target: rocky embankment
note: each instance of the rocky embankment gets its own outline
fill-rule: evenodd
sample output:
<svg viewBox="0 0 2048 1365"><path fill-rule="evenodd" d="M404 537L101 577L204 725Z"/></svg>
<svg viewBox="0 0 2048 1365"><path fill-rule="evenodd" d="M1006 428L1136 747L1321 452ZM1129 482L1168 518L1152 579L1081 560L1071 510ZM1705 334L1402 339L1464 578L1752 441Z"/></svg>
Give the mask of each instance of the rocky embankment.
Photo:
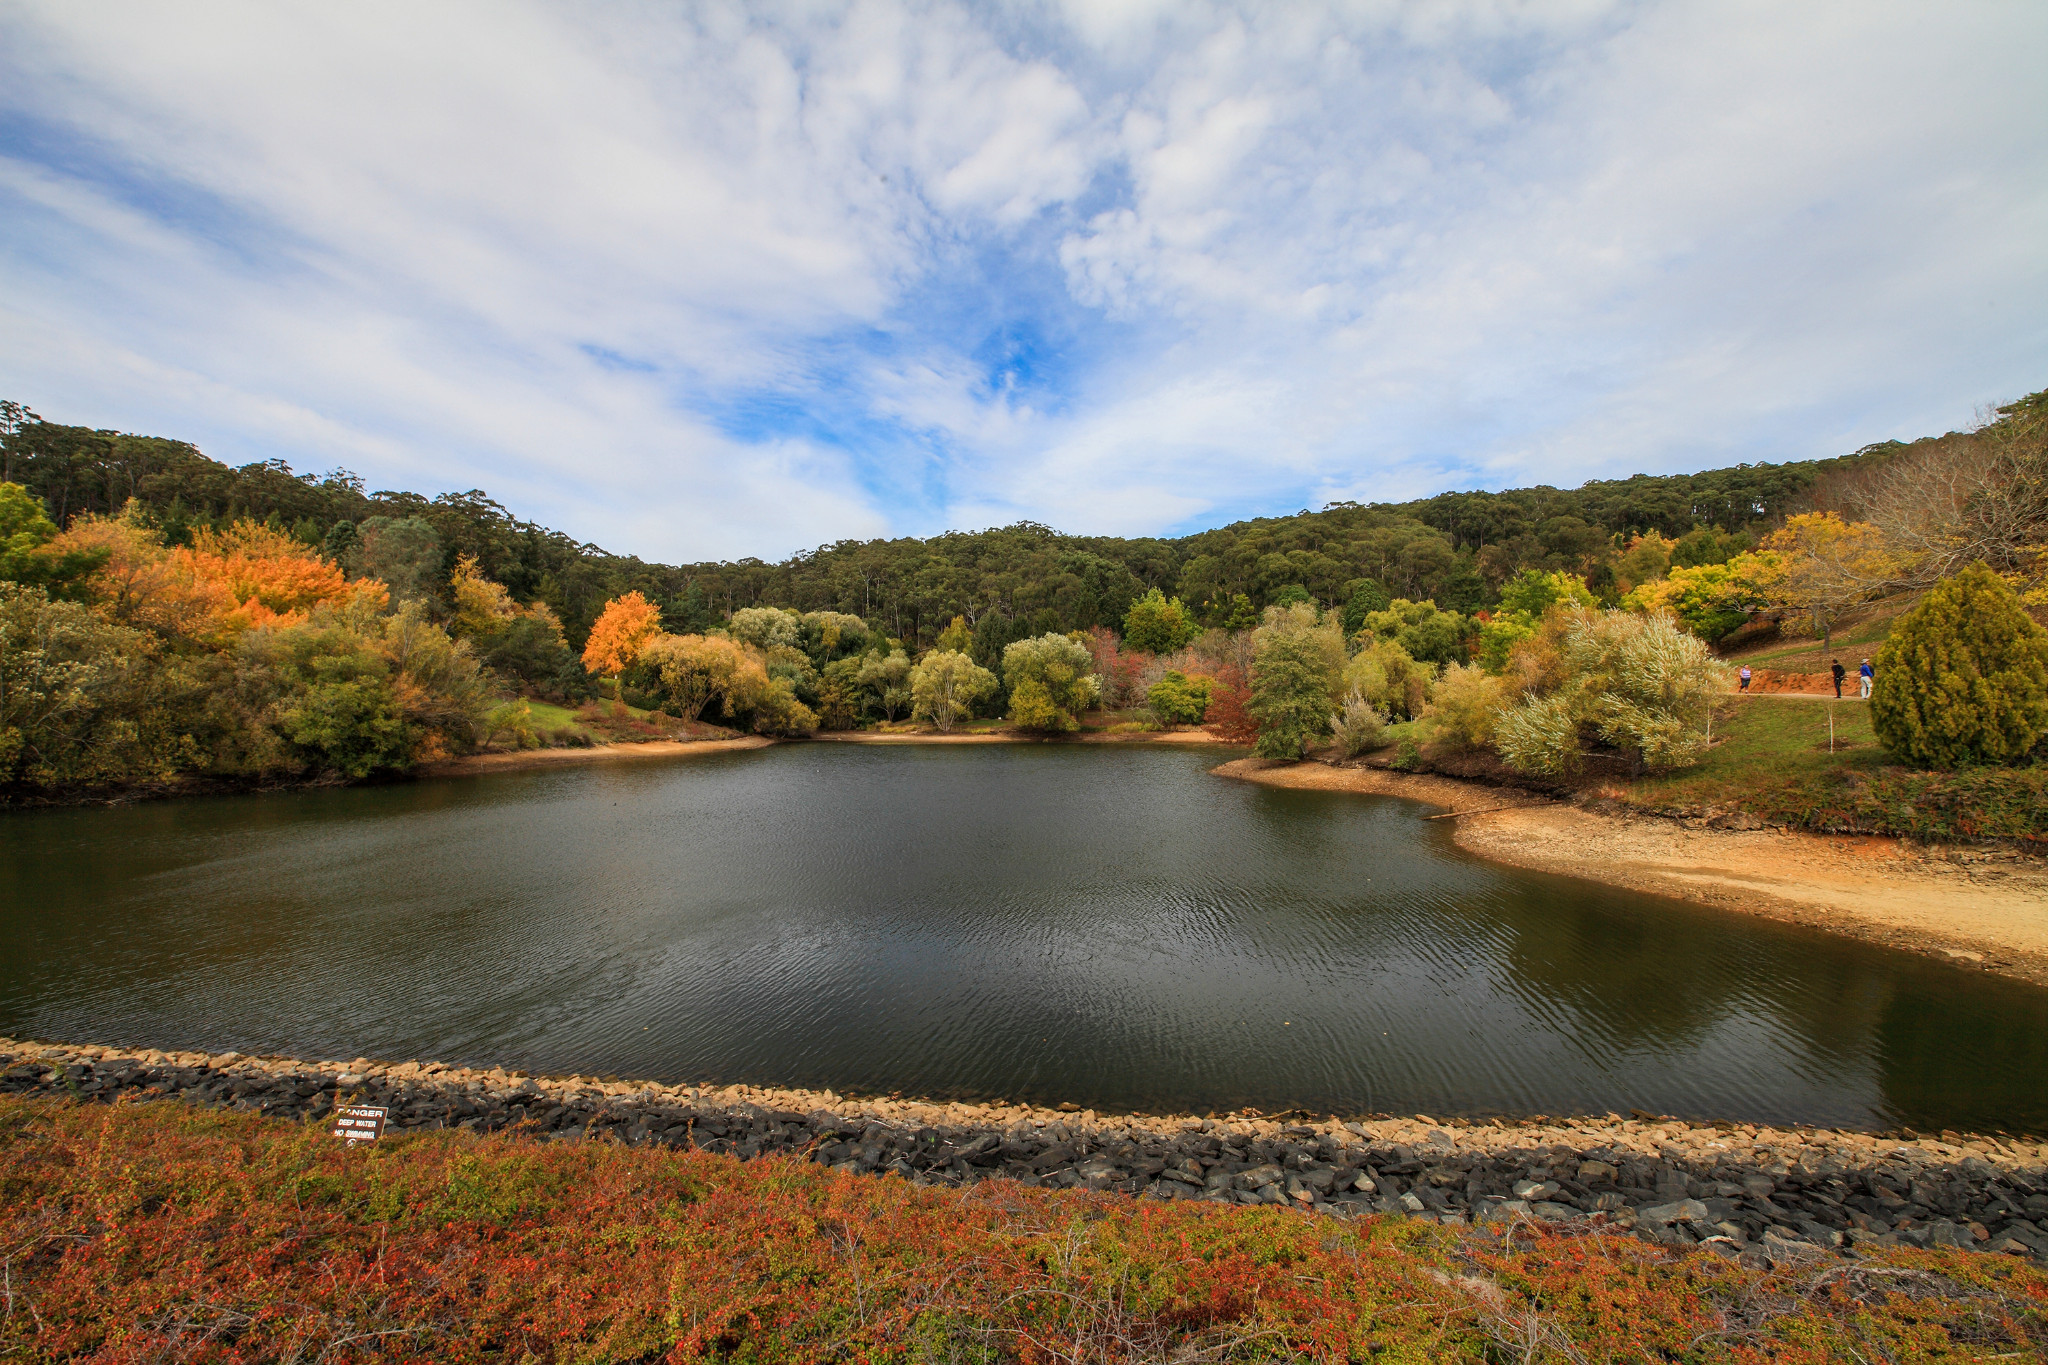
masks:
<svg viewBox="0 0 2048 1365"><path fill-rule="evenodd" d="M2048 1145L1945 1133L1938 1139L1662 1119L1472 1122L1418 1118L1300 1121L1273 1118L1118 1116L1010 1105L928 1103L737 1087L712 1089L454 1068L432 1063L329 1062L0 1041L0 1094L39 1094L92 1102L162 1098L321 1122L343 1104L388 1107L386 1135L438 1128L687 1147L749 1158L786 1152L854 1173L891 1173L918 1183L967 1185L990 1179L1118 1191L1141 1197L1276 1205L1340 1217L1386 1214L1451 1223L1524 1220L1603 1225L1655 1242L1781 1262L1883 1245L1952 1246L2048 1259Z"/></svg>

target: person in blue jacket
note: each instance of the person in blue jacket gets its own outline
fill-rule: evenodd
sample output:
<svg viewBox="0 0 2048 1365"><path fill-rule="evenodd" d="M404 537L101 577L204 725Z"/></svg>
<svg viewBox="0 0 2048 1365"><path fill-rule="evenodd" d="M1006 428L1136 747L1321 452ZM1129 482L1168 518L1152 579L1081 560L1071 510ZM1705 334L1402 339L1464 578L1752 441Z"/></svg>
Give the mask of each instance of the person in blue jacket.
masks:
<svg viewBox="0 0 2048 1365"><path fill-rule="evenodd" d="M1860 699L1868 700L1871 695L1874 683L1874 668L1867 656L1862 661L1859 669L1860 689Z"/></svg>

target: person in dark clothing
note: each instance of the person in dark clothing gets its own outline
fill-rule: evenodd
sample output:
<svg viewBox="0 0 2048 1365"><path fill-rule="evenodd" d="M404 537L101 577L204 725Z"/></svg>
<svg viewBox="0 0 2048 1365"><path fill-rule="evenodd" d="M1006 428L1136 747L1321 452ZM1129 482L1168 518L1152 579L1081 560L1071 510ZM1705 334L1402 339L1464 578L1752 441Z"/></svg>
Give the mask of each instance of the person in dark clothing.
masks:
<svg viewBox="0 0 2048 1365"><path fill-rule="evenodd" d="M1831 670L1836 698L1841 699L1843 685L1847 671L1837 658L1833 662Z"/></svg>

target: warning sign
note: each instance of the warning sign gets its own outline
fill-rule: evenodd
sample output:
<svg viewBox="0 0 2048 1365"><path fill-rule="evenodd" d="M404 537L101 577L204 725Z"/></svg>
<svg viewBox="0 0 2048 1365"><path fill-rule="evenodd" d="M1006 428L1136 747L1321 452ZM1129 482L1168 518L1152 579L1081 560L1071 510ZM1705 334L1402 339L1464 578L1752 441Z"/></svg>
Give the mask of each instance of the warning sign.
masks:
<svg viewBox="0 0 2048 1365"><path fill-rule="evenodd" d="M387 1106L348 1105L337 1108L330 1136L344 1140L351 1146L364 1142L377 1140L381 1136L388 1113Z"/></svg>

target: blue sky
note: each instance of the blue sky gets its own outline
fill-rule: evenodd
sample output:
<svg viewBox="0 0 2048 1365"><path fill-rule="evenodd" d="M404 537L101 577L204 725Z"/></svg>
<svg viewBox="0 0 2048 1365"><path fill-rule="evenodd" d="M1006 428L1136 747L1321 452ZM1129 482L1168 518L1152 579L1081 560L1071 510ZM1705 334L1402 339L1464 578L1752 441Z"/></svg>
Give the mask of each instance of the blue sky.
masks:
<svg viewBox="0 0 2048 1365"><path fill-rule="evenodd" d="M521 514L614 549L666 560L783 555L836 539L1036 520L1079 533L1167 534L1310 505L1819 456L1968 424L1982 407L2048 385L2048 10L2037 3L1343 3L694 4L38 4L0 4L0 390L54 419L190 438L218 459L357 469L376 487L488 490Z"/></svg>

